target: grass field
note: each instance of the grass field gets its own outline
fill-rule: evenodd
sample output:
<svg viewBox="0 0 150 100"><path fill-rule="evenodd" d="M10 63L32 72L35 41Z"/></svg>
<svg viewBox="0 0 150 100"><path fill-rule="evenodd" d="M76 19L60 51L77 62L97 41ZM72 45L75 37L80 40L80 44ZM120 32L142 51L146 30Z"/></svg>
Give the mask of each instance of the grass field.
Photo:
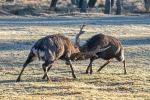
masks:
<svg viewBox="0 0 150 100"><path fill-rule="evenodd" d="M57 61L52 68L48 74L52 81L48 83L46 80L42 80L43 71L41 66L42 62L36 61L30 64L25 70L22 76L22 82L16 83L15 81L19 74L21 70L23 64L26 59L30 49L36 40L47 35L59 33L69 37L69 38L74 39L75 33L79 31L79 24L61 24L48 25L45 21L45 26L31 25L17 24L9 25L9 22L5 25L1 17L0 24L0 99L5 100L53 100L57 99L78 100L132 100L150 100L150 24L135 24L129 23L119 25L107 24L91 24L87 25L85 29L87 33L80 38L85 40L98 32L99 32L119 38L122 42L124 46L125 50L125 54L127 62L127 75L123 75L123 64L115 60L106 67L99 73L95 71L106 61L100 59L95 61L93 65L94 73L91 75L84 74L85 70L88 65L89 61L87 60L85 61L73 62L75 73L78 78L74 80L71 75L70 67L66 65L63 61ZM63 19L59 20L63 22Z"/></svg>

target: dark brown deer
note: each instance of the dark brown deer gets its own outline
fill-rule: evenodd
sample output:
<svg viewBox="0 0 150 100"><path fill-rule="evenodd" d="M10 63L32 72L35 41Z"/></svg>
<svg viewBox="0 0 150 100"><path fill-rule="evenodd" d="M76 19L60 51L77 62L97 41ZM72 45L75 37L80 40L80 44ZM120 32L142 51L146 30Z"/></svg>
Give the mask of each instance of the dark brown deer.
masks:
<svg viewBox="0 0 150 100"><path fill-rule="evenodd" d="M33 61L37 58L38 58L44 61L44 65L43 63L42 67L44 71L44 75L43 78L44 80L47 76L47 80L49 80L49 78L47 74L47 70L48 72L52 66L53 62L59 59L65 60L70 66L72 73L73 78L76 78L72 65L71 60L70 58L72 54L79 52L79 51L78 47L75 46L70 40L70 39L62 35L58 34L55 35L53 35L47 36L38 40L34 45L31 50L25 63L24 64L22 69L17 79L17 82L20 81L20 80L22 73L27 65Z"/></svg>
<svg viewBox="0 0 150 100"><path fill-rule="evenodd" d="M77 57L76 55L76 60L79 60L90 59L90 63L87 68L86 71L86 73L88 73L90 68L90 73L91 75L93 71L92 70L92 64L95 59L97 59L101 58L105 60L107 60L107 62L98 69L98 72L102 70L106 65L110 63L111 59L115 58L119 61L123 62L124 66L124 74L126 74L126 67L124 54L124 50L122 45L120 41L117 39L111 36L106 35L102 34L98 34L93 36L89 39L87 40L85 44L81 46L79 45L80 39L79 40L80 35L84 33L83 28L86 26L84 25L83 25L80 30L80 31L76 36L76 44L79 48L80 49L80 53L83 52L85 52L94 51L94 50L99 48L100 49L106 47L110 47L105 50L101 52L97 52L96 54L94 53L89 56L90 55L86 56L88 55L80 55L79 53Z"/></svg>
<svg viewBox="0 0 150 100"><path fill-rule="evenodd" d="M67 65L71 65L70 66L72 73L73 78L76 78L76 74L75 76L74 71L72 65L71 60L74 60L76 58L77 54L90 56L92 54L106 50L107 48L100 49L93 51L87 53L87 52L80 53L79 48L73 43L72 43L70 39L62 35L58 34L54 35L50 35L40 39L34 44L29 54L27 59L24 64L22 69L16 81L19 82L21 78L21 76L23 72L27 65L33 61L37 58L40 60L42 60L45 62L42 64L43 72L44 70L44 75L42 79L45 79L47 76L47 80L49 80L47 73L50 69L55 61L59 59L64 60L65 60Z"/></svg>

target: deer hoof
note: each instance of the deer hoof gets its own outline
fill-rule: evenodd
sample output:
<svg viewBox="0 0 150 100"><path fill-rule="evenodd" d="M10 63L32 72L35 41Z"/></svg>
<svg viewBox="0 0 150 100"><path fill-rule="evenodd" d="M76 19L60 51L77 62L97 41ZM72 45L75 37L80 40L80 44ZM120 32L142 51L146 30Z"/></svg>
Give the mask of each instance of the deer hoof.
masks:
<svg viewBox="0 0 150 100"><path fill-rule="evenodd" d="M76 79L76 77L77 76L73 75L73 78Z"/></svg>
<svg viewBox="0 0 150 100"><path fill-rule="evenodd" d="M17 79L16 82L20 82L20 79Z"/></svg>
<svg viewBox="0 0 150 100"><path fill-rule="evenodd" d="M88 74L88 71L86 71L85 74Z"/></svg>
<svg viewBox="0 0 150 100"><path fill-rule="evenodd" d="M124 75L128 74L126 73L128 72L124 72Z"/></svg>

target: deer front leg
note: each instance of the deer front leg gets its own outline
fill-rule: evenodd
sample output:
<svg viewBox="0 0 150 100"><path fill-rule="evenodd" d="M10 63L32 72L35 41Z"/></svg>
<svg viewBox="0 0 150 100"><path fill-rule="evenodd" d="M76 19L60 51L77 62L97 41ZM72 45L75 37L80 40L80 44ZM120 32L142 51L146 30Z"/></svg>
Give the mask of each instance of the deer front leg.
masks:
<svg viewBox="0 0 150 100"><path fill-rule="evenodd" d="M92 59L90 59L90 62L86 70L86 74L88 74L90 68L90 73L91 75L93 71L92 68L92 64L94 60Z"/></svg>
<svg viewBox="0 0 150 100"><path fill-rule="evenodd" d="M45 79L47 76L47 81L51 81L50 80L47 73L48 71L47 67L48 65L51 66L50 64L45 62L42 66L44 73L44 75L42 79Z"/></svg>
<svg viewBox="0 0 150 100"><path fill-rule="evenodd" d="M45 69L45 67L43 67L44 74L42 78L43 79L45 79L47 76L45 73L46 70L48 73L52 66L51 63L48 67L48 68Z"/></svg>
<svg viewBox="0 0 150 100"><path fill-rule="evenodd" d="M75 76L74 71L70 57L71 53L70 55L70 52L67 52L66 55L66 59L65 57L66 61L66 64L70 65L71 70L72 74L72 77L75 78L76 78L76 74Z"/></svg>
<svg viewBox="0 0 150 100"><path fill-rule="evenodd" d="M76 78L76 74L75 76L74 71L71 60L68 60L68 62L70 66L73 78Z"/></svg>
<svg viewBox="0 0 150 100"><path fill-rule="evenodd" d="M53 63L54 63L54 56L53 56L51 51L47 49L45 49L45 53L44 58L45 62L42 66L44 73L43 77L41 78L44 79L47 77L47 80L50 81L50 80L47 73L51 68Z"/></svg>

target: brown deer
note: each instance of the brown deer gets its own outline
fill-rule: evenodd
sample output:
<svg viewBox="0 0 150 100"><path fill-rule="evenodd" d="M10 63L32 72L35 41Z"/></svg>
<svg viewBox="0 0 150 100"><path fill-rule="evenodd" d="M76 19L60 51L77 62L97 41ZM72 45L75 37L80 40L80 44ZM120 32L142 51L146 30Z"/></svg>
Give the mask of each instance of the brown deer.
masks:
<svg viewBox="0 0 150 100"><path fill-rule="evenodd" d="M124 74L128 73L126 71L125 57L124 54L124 50L122 45L120 41L117 39L111 36L106 35L102 34L98 34L93 36L89 39L88 39L84 45L80 46L80 41L79 37L86 31L83 31L83 29L85 26L86 25L82 25L80 29L80 31L76 36L76 44L79 48L80 52L80 54L79 53L77 57L76 55L76 60L79 60L90 59L90 63L87 68L86 71L86 73L88 73L90 68L90 73L91 75L93 71L92 70L92 64L95 59L97 59L101 58L105 60L107 60L107 62L98 69L98 72L102 70L105 66L111 62L111 59L115 58L116 59L119 61L123 62L124 66ZM107 49L101 52L97 52L87 56L88 55L81 55L80 56L81 52L87 52L94 51L96 48L96 51L99 51L97 50L105 47L109 47Z"/></svg>

